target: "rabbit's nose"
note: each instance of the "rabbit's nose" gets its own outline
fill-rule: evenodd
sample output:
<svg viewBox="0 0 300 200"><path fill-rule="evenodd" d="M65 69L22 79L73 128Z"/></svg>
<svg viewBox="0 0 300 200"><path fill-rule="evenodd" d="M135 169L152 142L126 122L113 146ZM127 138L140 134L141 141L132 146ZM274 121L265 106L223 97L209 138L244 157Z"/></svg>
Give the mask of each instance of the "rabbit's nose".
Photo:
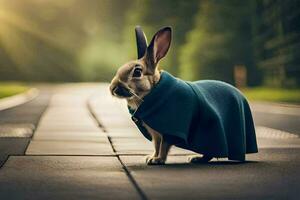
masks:
<svg viewBox="0 0 300 200"><path fill-rule="evenodd" d="M114 87L113 86L111 90L113 94L116 94L116 92L118 88L119 87L115 86Z"/></svg>
<svg viewBox="0 0 300 200"><path fill-rule="evenodd" d="M117 85L113 85L115 86L111 86L110 89L110 90L113 96L114 94L114 96L118 95L118 90L119 90Z"/></svg>
<svg viewBox="0 0 300 200"><path fill-rule="evenodd" d="M117 85L110 85L109 90L110 88L111 93L112 92L115 90L116 86Z"/></svg>
<svg viewBox="0 0 300 200"><path fill-rule="evenodd" d="M112 84L109 86L109 89L112 95L114 95L114 92L117 86Z"/></svg>

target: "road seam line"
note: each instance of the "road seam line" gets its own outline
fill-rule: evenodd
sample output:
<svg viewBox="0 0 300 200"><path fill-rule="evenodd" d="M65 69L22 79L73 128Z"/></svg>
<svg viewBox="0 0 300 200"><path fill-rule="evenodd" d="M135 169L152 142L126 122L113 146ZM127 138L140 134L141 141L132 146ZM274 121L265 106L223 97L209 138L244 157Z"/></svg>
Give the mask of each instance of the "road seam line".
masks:
<svg viewBox="0 0 300 200"><path fill-rule="evenodd" d="M87 106L88 110L98 125L106 135L109 141L111 147L122 167L122 168L124 171L129 180L132 184L140 196L142 200L148 200L147 196L138 184L127 167L121 159L119 154L117 152L112 142L112 141L111 137L107 134L107 130L103 124L96 115L93 111L93 110L89 102L90 97L87 100Z"/></svg>
<svg viewBox="0 0 300 200"><path fill-rule="evenodd" d="M34 139L35 133L39 126L39 124L46 111L47 111L51 102L52 96L52 94L50 94L48 101L47 99L47 104L41 114L37 122L36 121L35 130L34 128L31 138L30 136L30 140L27 146L24 151L24 156L28 155L26 153L32 140Z"/></svg>

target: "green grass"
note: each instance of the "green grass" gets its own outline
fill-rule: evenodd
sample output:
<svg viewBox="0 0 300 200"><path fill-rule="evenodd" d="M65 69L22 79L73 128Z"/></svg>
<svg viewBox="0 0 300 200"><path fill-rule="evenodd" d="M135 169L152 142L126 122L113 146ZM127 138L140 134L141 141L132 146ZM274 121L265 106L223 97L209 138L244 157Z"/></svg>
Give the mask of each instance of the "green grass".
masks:
<svg viewBox="0 0 300 200"><path fill-rule="evenodd" d="M0 82L0 98L2 98L14 95L20 93L24 92L30 88L24 84L15 82Z"/></svg>
<svg viewBox="0 0 300 200"><path fill-rule="evenodd" d="M300 104L300 89L288 89L274 88L259 87L255 88L252 88L242 89L242 91L246 96L249 100L256 101L261 101L280 102L293 103Z"/></svg>

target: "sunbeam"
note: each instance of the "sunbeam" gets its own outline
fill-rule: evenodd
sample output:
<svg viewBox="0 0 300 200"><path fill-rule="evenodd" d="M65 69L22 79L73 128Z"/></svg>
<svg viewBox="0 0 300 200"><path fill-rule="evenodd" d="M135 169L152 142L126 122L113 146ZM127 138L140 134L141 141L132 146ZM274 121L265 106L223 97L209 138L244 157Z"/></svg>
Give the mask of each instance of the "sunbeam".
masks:
<svg viewBox="0 0 300 200"><path fill-rule="evenodd" d="M21 16L15 13L11 12L7 10L1 9L0 12L0 44L5 51L9 55L12 60L17 66L21 66L25 65L30 62L30 60L34 59L34 53L31 49L32 44L26 41L26 34L27 34L49 45L62 50L67 51L69 50L48 34L40 30L35 24Z"/></svg>

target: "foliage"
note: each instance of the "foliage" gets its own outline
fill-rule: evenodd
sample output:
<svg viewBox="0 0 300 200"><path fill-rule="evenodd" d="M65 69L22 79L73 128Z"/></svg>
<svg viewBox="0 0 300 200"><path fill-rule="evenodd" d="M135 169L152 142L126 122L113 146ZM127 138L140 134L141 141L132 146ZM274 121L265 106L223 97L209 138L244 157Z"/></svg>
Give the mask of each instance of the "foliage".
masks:
<svg viewBox="0 0 300 200"><path fill-rule="evenodd" d="M157 0L137 0L128 13L128 19L129 29L126 30L131 34L127 36L127 40L133 35L132 33L135 25L141 25L145 31L148 38L149 43L155 32L164 26L171 26L173 30L172 41L173 39L172 45L167 57L162 61L161 66L165 69L176 75L177 73L178 75L180 47L185 41L185 36L188 31L191 30L193 23L193 19L198 10L199 0L191 0L187 1L177 0L163 0L165 1ZM133 14L131 11L133 10L137 11ZM134 45L134 52L136 51ZM135 44L132 40L131 42Z"/></svg>
<svg viewBox="0 0 300 200"><path fill-rule="evenodd" d="M233 83L233 67L236 65L245 65L250 70L251 70L253 63L251 63L252 58L251 47L251 30L249 25L251 21L247 5L247 1L232 0L228 1L218 1L214 0L210 1L207 0L202 2L196 17L195 26L187 35L187 43L182 47L181 62L181 73L184 78L193 80L202 79L218 79Z"/></svg>
<svg viewBox="0 0 300 200"><path fill-rule="evenodd" d="M67 81L96 80L98 73L100 78L112 71L111 67L118 63L120 50L118 52L118 46L121 36L120 32L123 24L122 15L125 11L129 1L123 0L117 0L113 1L107 0L92 0L88 2L78 0L56 1L38 1L34 0L22 1L16 1L2 0L0 6L0 79L5 80L59 81ZM107 57L108 53L112 56Z"/></svg>
<svg viewBox="0 0 300 200"><path fill-rule="evenodd" d="M235 65L244 65L247 69L248 86L260 85L262 77L266 82L279 83L278 86L291 86L299 85L299 53L298 48L300 43L298 6L300 2L293 0L281 1L259 0L229 0L225 1L211 0L93 0L86 1L78 0L45 0L41 1L33 0L21 1L1 0L0 5L0 80L49 81L109 81L119 66L131 59L136 59L136 49L134 33L134 28L137 24L142 26L149 40L158 29L164 26L172 26L173 31L171 48L166 58L162 60L161 67L175 75L189 80L208 79L220 79L234 84L233 69Z"/></svg>
<svg viewBox="0 0 300 200"><path fill-rule="evenodd" d="M253 41L255 57L255 63L260 69L264 71L264 84L279 87L288 87L300 85L300 51L298 50L300 46L300 16L299 11L300 5L300 1L290 0L280 1L259 0L255 1L253 17Z"/></svg>
<svg viewBox="0 0 300 200"><path fill-rule="evenodd" d="M0 98L2 98L14 95L20 93L24 92L29 89L28 88L26 85L20 83L8 82L0 82Z"/></svg>
<svg viewBox="0 0 300 200"><path fill-rule="evenodd" d="M246 96L249 100L259 101L263 101L282 102L295 103L300 104L300 89L283 89L277 88L257 87L253 87L255 88L251 88L243 89L242 91Z"/></svg>

